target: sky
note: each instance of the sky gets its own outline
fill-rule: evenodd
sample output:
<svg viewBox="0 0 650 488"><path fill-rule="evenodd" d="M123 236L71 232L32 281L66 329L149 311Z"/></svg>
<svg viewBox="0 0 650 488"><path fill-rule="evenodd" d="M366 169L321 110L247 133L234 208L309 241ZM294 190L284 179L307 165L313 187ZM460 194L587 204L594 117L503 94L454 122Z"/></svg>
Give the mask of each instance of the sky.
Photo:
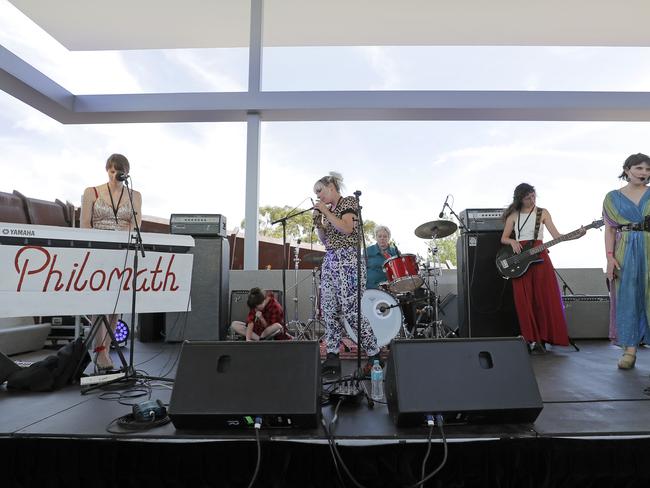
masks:
<svg viewBox="0 0 650 488"><path fill-rule="evenodd" d="M649 123L571 122L311 122L262 123L260 205L308 206L314 182L331 171L343 173L346 196L359 189L365 218L388 226L403 253L426 254L426 242L413 234L416 226L437 219L447 194L454 209L506 207L517 184L525 181L537 187L538 204L549 210L560 232L568 232L599 218L604 193L622 186L617 177L628 154L649 151ZM7 94L0 91L0 192L18 191L33 198L67 200L78 206L84 188L105 183L104 161L112 152L124 153L131 162L134 187L143 193L143 214L166 218L172 213L219 213L227 216L229 229L239 226L244 216L246 126L240 123L62 125ZM650 91L650 48L525 47L389 47L273 48L264 49L263 90L410 90L414 89L485 90L567 90ZM84 52L69 52L5 0L0 0L0 43L73 93L145 93L191 91L244 91L247 84L247 49L204 49ZM557 245L551 255L557 268L601 268L604 264L603 232L593 229L582 239Z"/></svg>

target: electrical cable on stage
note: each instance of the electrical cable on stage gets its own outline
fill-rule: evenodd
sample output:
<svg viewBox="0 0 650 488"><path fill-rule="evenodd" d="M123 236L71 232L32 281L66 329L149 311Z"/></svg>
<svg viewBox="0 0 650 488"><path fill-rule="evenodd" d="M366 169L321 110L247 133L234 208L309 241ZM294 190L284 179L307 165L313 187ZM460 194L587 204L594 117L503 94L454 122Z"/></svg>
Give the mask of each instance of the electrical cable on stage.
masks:
<svg viewBox="0 0 650 488"><path fill-rule="evenodd" d="M345 487L345 483L341 474L340 469L338 463L336 454L334 450L334 440L326 423L325 419L321 417L321 422L327 438L329 447L333 462L337 475L338 481L341 487L343 488ZM336 408L335 409L335 414L334 418L336 418L337 414L336 412L344 400L340 399Z"/></svg>
<svg viewBox="0 0 650 488"><path fill-rule="evenodd" d="M257 459L255 469L251 480L247 488L252 488L256 480L258 475L261 462L261 443L259 435L259 431L261 427L262 421L261 417L256 417L255 420L254 427L256 439L257 449Z"/></svg>
<svg viewBox="0 0 650 488"><path fill-rule="evenodd" d="M438 425L443 443L443 448L444 452L442 461L434 471L425 477L424 474L425 466L431 449L432 433L434 423L433 416L427 416L427 423L430 427L428 439L428 448L422 466L422 477L420 481L415 484L408 487L409 488L416 488L423 487L425 482L429 481L432 478L443 468L446 463L448 455L448 446L446 437L444 431L444 425L443 427L444 420L442 414L435 414L435 424Z"/></svg>
<svg viewBox="0 0 650 488"><path fill-rule="evenodd" d="M149 421L144 421L136 420L132 414L127 414L111 421L106 427L106 431L113 434L128 434L142 432L168 424L171 420L168 415L163 418ZM116 425L125 430L113 430L111 426Z"/></svg>
<svg viewBox="0 0 650 488"><path fill-rule="evenodd" d="M428 460L431 451L432 443L432 435L435 423L432 418L427 421L429 426L429 429L427 441L427 450L423 459L421 470L421 483L424 483L426 464Z"/></svg>
<svg viewBox="0 0 650 488"><path fill-rule="evenodd" d="M339 399L332 418L329 424L329 430L323 421L323 425L324 428L335 457L335 461L338 460L349 478L357 488L367 488L358 482L351 473L338 450L335 439L334 432L335 424L338 418L338 411L344 400ZM346 485L341 478L344 487Z"/></svg>

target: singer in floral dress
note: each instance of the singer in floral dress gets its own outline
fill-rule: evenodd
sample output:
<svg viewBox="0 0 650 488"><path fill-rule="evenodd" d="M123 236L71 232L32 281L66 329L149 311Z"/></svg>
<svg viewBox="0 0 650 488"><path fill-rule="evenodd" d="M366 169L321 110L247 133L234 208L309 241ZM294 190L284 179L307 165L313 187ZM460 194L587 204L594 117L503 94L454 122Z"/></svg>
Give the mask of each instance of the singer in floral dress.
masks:
<svg viewBox="0 0 650 488"><path fill-rule="evenodd" d="M320 239L324 244L327 251L322 264L321 281L321 307L325 324L325 338L327 349L327 357L322 366L323 374L340 372L339 348L341 344L343 327L342 320L346 320L350 326L356 330L358 317L358 285L363 296L366 282L366 268L363 263L360 267L361 272L360 283L358 279L357 252L358 240L358 203L354 197L345 197L341 196L342 175L330 171L330 174L318 180L313 187L318 199L314 206L314 224ZM376 337L367 318L361 314L361 336L360 345L367 353L369 360L363 371L369 373L374 359L379 359L379 350Z"/></svg>
<svg viewBox="0 0 650 488"><path fill-rule="evenodd" d="M130 164L127 158L120 154L113 154L107 159L105 167L107 173L108 181L100 185L86 188L82 198L80 220L80 227L106 230L127 231L134 229L133 214L126 187L123 182L118 180L119 176L128 175L130 170ZM105 371L114 369L110 354L110 335L106 332L95 335L95 363L98 370ZM133 203L138 224L141 224L141 194L137 191L132 191ZM107 317L113 332L118 319L118 315L111 315Z"/></svg>

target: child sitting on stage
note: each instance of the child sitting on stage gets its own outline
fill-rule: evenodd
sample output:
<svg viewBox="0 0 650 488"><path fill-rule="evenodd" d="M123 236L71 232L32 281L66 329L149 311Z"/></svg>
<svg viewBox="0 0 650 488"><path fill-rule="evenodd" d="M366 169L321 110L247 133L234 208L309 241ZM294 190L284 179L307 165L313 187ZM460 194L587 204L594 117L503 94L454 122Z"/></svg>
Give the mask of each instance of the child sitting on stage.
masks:
<svg viewBox="0 0 650 488"><path fill-rule="evenodd" d="M281 340L288 340L293 339L288 333L284 324L284 316L282 307L275 298L272 291L267 291L265 295L260 288L255 287L251 289L247 300L247 304L250 310L245 323L240 321L234 321L231 325L231 329L238 334L246 337L246 341L254 341L274 339Z"/></svg>

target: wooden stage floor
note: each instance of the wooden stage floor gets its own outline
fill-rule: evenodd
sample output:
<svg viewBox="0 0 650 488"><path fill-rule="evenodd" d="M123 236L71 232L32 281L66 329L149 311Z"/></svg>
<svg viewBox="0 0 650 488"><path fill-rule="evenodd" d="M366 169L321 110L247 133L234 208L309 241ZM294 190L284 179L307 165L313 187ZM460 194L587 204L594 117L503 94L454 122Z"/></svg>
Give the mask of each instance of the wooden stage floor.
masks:
<svg viewBox="0 0 650 488"><path fill-rule="evenodd" d="M534 424L516 425L511 424L447 426L449 439L460 441L541 437L554 438L616 439L623 437L650 437L650 398L646 391L650 384L650 350L644 348L639 351L636 368L628 371L617 370L616 362L621 350L606 341L578 341L579 352L569 347L554 347L545 354L536 353L530 356L545 407ZM132 412L128 404L143 401L148 397L128 398L131 392L119 399L119 394L107 394L100 390L82 396L79 386L72 386L50 393L29 393L10 391L0 386L0 438L69 438L112 439L122 437L152 441L188 441L250 438L251 432L224 431L178 432L171 423L145 432L118 434L107 432L107 427L113 419ZM364 402L359 405L344 405L340 412L336 433L337 440L351 444L372 444L423 439L422 429L397 429L390 420L386 406L378 404L370 410ZM153 376L174 376L180 345L157 343L136 343L135 363L137 368ZM322 429L304 430L271 429L262 434L269 440L319 441L325 438ZM150 397L168 403L171 393L169 385L153 382ZM11 358L15 360L34 361L54 351L42 351ZM326 419L332 416L331 406L325 406L322 411ZM344 369L353 369L354 361L344 361ZM422 374L445 374L423 370Z"/></svg>

